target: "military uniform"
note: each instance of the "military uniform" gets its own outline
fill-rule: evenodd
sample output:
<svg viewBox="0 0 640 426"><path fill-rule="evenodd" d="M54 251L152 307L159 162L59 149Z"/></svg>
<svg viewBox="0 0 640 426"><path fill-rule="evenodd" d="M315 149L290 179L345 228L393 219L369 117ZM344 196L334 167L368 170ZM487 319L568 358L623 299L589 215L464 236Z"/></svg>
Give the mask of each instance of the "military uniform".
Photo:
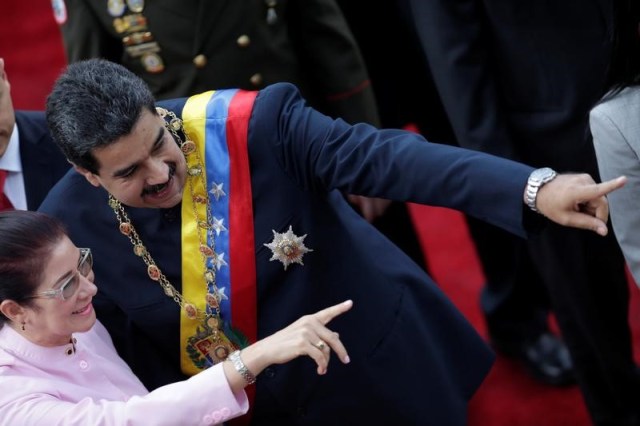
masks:
<svg viewBox="0 0 640 426"><path fill-rule="evenodd" d="M276 82L286 81L296 84L315 108L329 115L342 118L349 122L365 122L378 125L378 116L366 69L355 41L334 0L232 0L228 1L184 0L178 2L170 0L55 0L53 4L56 20L60 26L69 63L98 56L124 65L144 79L158 100L187 96L214 88L239 88L255 90Z"/></svg>

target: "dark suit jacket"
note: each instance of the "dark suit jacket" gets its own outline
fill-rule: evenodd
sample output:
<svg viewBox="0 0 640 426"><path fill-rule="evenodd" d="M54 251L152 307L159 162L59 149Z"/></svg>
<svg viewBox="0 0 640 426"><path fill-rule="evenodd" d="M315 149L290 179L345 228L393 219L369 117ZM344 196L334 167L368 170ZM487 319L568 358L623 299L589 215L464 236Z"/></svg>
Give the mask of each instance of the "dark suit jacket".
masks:
<svg viewBox="0 0 640 426"><path fill-rule="evenodd" d="M318 376L311 360L304 358L266 369L258 379L254 418L257 424L327 423L465 425L467 402L488 372L493 356L480 337L421 269L349 207L339 191L457 208L524 236L522 192L531 168L484 154L426 142L420 135L394 130L377 131L369 125L349 126L341 120L334 121L306 106L293 86L279 83L258 93L249 124L249 153L257 276L258 338L262 338L286 326L299 317L351 297L355 308L329 325L340 334L353 362L345 366L333 360L326 376ZM150 389L184 377L179 370L178 307L147 275L143 262L133 254L128 238L118 234L118 225L107 203L105 191L89 185L80 174L69 172L52 192L40 209L64 220L75 243L94 249L96 282L100 290L95 304L100 318L111 331L121 354ZM169 280L180 289L180 206L169 210L127 209L140 235ZM281 263L269 261L271 253L264 245L273 239L272 229L282 233L291 225L298 235L307 234L305 244L314 250L304 256L304 266L295 264L285 271ZM180 115L185 99L181 99L163 104Z"/></svg>
<svg viewBox="0 0 640 426"><path fill-rule="evenodd" d="M588 112L600 96L605 84L613 37L613 2L609 0L586 0L518 2L497 0L404 0L411 5L411 13L441 96L459 142L462 146L518 160L536 166L549 166L561 171L585 171L598 176L588 131Z"/></svg>
<svg viewBox="0 0 640 426"><path fill-rule="evenodd" d="M256 90L277 82L291 82L300 87L303 93L321 112L353 122L367 122L378 125L377 112L365 65L354 39L334 0L278 0L274 9L278 18L272 25L267 22L268 8L264 0L181 0L159 0L147 1L141 14L146 18L146 27L135 32L149 32L161 50L157 54L162 58L165 68L161 73L149 73L143 65L140 58L128 53L122 39L131 34L128 30L118 33L114 21L132 13L125 8L122 16L114 16L109 13L106 0L66 0L67 20L60 26L69 63L97 56L121 63L144 79L159 100L191 95L215 88L238 88ZM194 58L200 54L206 58L206 65L200 69L194 64ZM248 38L248 44L241 46L238 40L243 36ZM251 79L256 75L260 75L259 82Z"/></svg>
<svg viewBox="0 0 640 426"><path fill-rule="evenodd" d="M71 166L53 141L49 133L43 112L27 111L15 111L16 123L19 129L20 145L20 151L28 210L36 210L54 185L67 171Z"/></svg>

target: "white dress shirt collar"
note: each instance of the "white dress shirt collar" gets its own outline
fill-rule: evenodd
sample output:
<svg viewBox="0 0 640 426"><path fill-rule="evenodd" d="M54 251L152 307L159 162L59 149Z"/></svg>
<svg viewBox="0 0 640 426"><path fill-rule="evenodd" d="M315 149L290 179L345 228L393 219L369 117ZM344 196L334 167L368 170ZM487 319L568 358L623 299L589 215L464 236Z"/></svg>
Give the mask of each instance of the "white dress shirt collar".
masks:
<svg viewBox="0 0 640 426"><path fill-rule="evenodd" d="M17 124L14 127L12 134L9 140L9 143L5 152L0 158L0 170L6 170L10 172L22 172L22 168L19 145L19 132Z"/></svg>
<svg viewBox="0 0 640 426"><path fill-rule="evenodd" d="M0 159L0 169L8 171L7 177L4 188L4 192L11 202L15 209L22 210L27 210L26 190L20 153L20 149L19 132L17 123L14 128L5 153Z"/></svg>

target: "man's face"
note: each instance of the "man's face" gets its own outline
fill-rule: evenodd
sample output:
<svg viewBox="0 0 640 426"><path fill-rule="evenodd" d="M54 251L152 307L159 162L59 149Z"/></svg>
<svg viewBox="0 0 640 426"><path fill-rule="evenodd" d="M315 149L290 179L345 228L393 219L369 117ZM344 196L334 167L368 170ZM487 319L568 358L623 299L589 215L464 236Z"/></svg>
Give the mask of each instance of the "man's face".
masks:
<svg viewBox="0 0 640 426"><path fill-rule="evenodd" d="M10 91L10 84L4 68L4 60L0 57L0 156L4 155L8 145L15 123L15 116Z"/></svg>
<svg viewBox="0 0 640 426"><path fill-rule="evenodd" d="M120 138L110 145L94 149L93 153L98 163L98 175L80 167L75 167L93 186L102 186L117 199L124 204L132 207L155 208L171 208L181 201L187 168L185 159L174 139L164 126L164 119L144 109L131 133Z"/></svg>

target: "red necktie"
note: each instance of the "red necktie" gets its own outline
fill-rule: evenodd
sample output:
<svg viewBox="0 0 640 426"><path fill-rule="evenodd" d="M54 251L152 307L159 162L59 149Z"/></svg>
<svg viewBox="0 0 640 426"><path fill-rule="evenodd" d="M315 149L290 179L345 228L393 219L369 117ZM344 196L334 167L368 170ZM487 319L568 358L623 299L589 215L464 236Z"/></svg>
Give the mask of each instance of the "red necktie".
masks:
<svg viewBox="0 0 640 426"><path fill-rule="evenodd" d="M14 208L12 204L4 192L4 188L5 182L7 175L7 171L3 170L0 170L0 211L9 210L13 210Z"/></svg>

